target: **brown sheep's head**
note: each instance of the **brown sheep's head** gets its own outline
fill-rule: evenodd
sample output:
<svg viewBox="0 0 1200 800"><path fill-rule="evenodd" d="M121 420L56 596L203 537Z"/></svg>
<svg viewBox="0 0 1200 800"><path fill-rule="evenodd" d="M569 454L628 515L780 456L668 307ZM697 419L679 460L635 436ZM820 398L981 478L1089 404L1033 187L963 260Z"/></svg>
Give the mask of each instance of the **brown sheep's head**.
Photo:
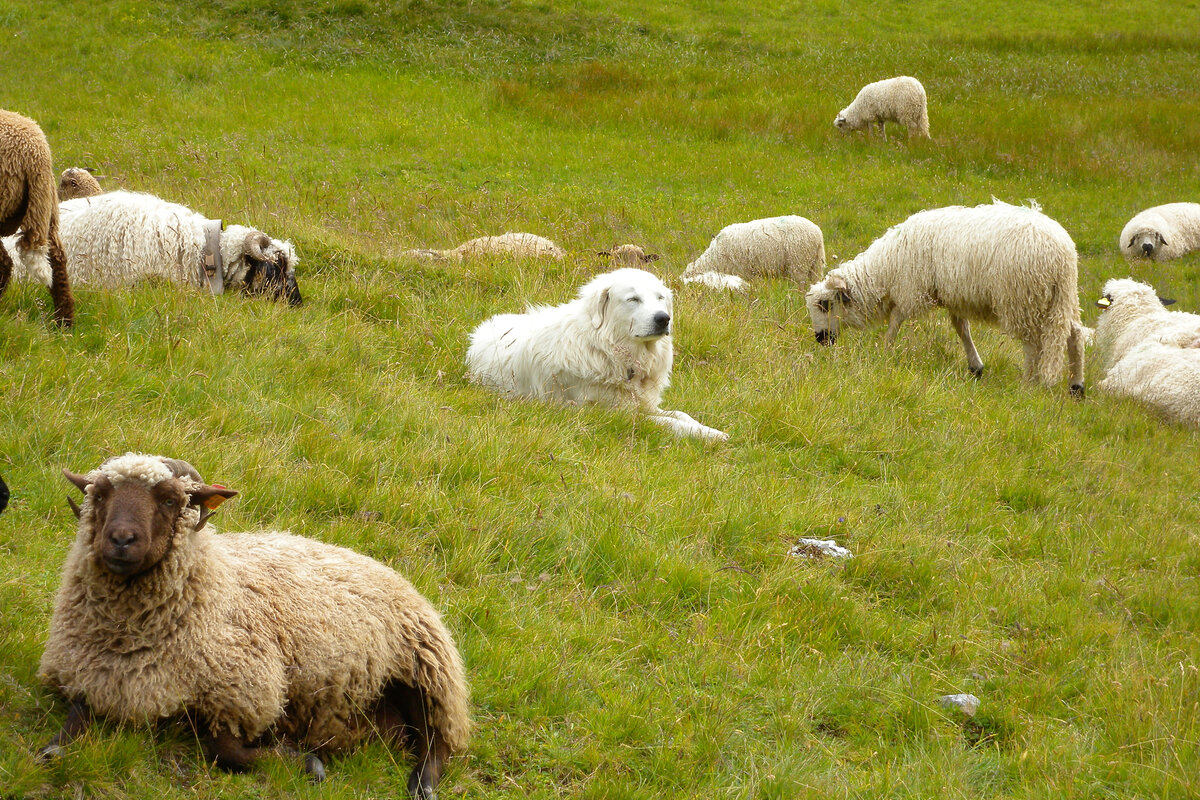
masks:
<svg viewBox="0 0 1200 800"><path fill-rule="evenodd" d="M97 565L122 578L131 578L150 570L169 553L174 543L178 520L187 508L199 509L198 531L221 502L236 495L236 491L216 485L206 485L191 464L173 459L157 459L169 471L147 479L145 475L112 475L103 468L86 476L63 470L67 479L87 495L91 501L92 553ZM78 517L83 512L74 502L69 502Z"/></svg>
<svg viewBox="0 0 1200 800"><path fill-rule="evenodd" d="M61 174L58 193L60 202L72 199L94 196L104 192L96 178L88 169L73 167L65 170Z"/></svg>

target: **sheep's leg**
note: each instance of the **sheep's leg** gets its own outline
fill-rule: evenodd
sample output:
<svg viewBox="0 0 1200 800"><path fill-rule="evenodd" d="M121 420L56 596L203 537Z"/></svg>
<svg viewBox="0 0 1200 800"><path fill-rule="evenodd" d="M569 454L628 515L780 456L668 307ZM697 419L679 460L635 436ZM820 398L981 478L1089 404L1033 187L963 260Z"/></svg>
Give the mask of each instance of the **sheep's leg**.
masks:
<svg viewBox="0 0 1200 800"><path fill-rule="evenodd" d="M74 320L74 301L71 293L66 265L66 255L56 236L51 238L48 255L52 279L50 291L54 306L53 318L56 323L62 327L72 327Z"/></svg>
<svg viewBox="0 0 1200 800"><path fill-rule="evenodd" d="M1072 323L1067 343L1069 366L1069 379L1070 392L1072 396L1081 399L1085 396L1084 377L1084 343L1085 337L1083 328L1080 323Z"/></svg>
<svg viewBox="0 0 1200 800"><path fill-rule="evenodd" d="M439 783L444 763L449 756L449 748L428 718L428 707L426 695L422 688L394 682L388 688L376 712L377 722L385 735L393 737L401 733L415 752L416 762L407 783L409 794L421 800L436 800L436 788Z"/></svg>
<svg viewBox="0 0 1200 800"><path fill-rule="evenodd" d="M885 347L891 347L896 339L900 327L906 318L897 308L893 307L889 315L889 325L885 337Z"/></svg>
<svg viewBox="0 0 1200 800"><path fill-rule="evenodd" d="M215 763L219 767L228 771L238 772L243 771L249 767L257 757L259 748L249 746L241 741L230 732L226 731L210 738L205 745L208 760Z"/></svg>
<svg viewBox="0 0 1200 800"><path fill-rule="evenodd" d="M974 345L970 332L969 322L967 319L951 314L951 321L962 342L967 359L970 372L976 377L981 377L984 369L983 363Z"/></svg>
<svg viewBox="0 0 1200 800"><path fill-rule="evenodd" d="M418 752L418 760L408 780L407 787L411 796L422 800L436 800L436 789L441 777L443 766L449 755L449 747L434 729L425 745L424 752Z"/></svg>
<svg viewBox="0 0 1200 800"><path fill-rule="evenodd" d="M92 713L85 700L80 699L71 701L67 717L61 730L44 746L37 751L35 758L39 761L49 761L61 755L63 747L78 736L89 727L92 720Z"/></svg>

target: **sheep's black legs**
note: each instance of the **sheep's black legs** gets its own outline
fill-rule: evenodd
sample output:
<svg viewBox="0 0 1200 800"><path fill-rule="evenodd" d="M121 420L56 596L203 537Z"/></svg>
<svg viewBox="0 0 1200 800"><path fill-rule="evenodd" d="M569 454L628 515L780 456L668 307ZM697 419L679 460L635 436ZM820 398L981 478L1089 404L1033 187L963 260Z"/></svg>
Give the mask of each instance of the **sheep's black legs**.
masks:
<svg viewBox="0 0 1200 800"><path fill-rule="evenodd" d="M417 762L407 783L409 794L421 800L435 800L437 788L444 763L451 751L429 719L427 697L421 688L393 682L387 688L376 710L376 720L382 734L388 737L401 739L411 746Z"/></svg>
<svg viewBox="0 0 1200 800"><path fill-rule="evenodd" d="M222 769L237 772L243 771L249 767L257 757L259 748L247 746L229 732L225 732L212 738L206 742L206 751L208 759Z"/></svg>
<svg viewBox="0 0 1200 800"><path fill-rule="evenodd" d="M73 700L70 705L67 717L62 728L47 744L37 751L35 758L40 761L46 761L51 760L61 755L62 748L88 728L92 720L92 713L85 700Z"/></svg>
<svg viewBox="0 0 1200 800"><path fill-rule="evenodd" d="M6 249L0 244L0 297L4 294L11 277L13 265L12 261Z"/></svg>
<svg viewBox="0 0 1200 800"><path fill-rule="evenodd" d="M53 318L56 323L63 327L69 327L73 325L74 319L74 301L71 293L66 265L66 255L56 235L50 240L48 256L51 270L52 281L50 291L54 306Z"/></svg>

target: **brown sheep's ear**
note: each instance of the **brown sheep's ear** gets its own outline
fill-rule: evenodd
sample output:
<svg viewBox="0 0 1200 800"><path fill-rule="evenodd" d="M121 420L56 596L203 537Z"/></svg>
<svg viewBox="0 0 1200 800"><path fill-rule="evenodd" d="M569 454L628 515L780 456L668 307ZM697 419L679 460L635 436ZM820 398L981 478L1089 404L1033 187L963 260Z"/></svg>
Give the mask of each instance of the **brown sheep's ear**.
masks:
<svg viewBox="0 0 1200 800"><path fill-rule="evenodd" d="M604 251L597 251L597 255L601 256L610 257L612 255L611 251L606 250Z"/></svg>
<svg viewBox="0 0 1200 800"><path fill-rule="evenodd" d="M218 484L204 485L188 492L190 500L189 505L200 508L200 518L195 530L201 530L209 518L224 501L237 495L238 491L229 489Z"/></svg>
<svg viewBox="0 0 1200 800"><path fill-rule="evenodd" d="M1167 306L1175 304L1177 300L1170 298L1165 298L1159 297L1160 302L1163 306Z"/></svg>
<svg viewBox="0 0 1200 800"><path fill-rule="evenodd" d="M76 474L64 468L63 473L66 478L82 492L86 493L87 488L91 483L86 476Z"/></svg>

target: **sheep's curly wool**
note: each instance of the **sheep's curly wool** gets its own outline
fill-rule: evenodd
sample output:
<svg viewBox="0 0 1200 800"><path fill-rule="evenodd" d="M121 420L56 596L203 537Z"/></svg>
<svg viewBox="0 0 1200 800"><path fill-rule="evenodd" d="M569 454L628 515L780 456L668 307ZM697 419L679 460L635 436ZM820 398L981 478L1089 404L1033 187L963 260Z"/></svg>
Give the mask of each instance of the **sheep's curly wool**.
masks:
<svg viewBox="0 0 1200 800"><path fill-rule="evenodd" d="M216 735L226 731L248 741L268 732L282 734L314 750L332 750L351 744L370 731L370 710L390 681L424 688L431 721L453 751L464 748L469 736L468 692L461 659L438 613L407 581L387 566L352 551L282 532L218 534L197 527L200 511L190 507L179 513L168 554L149 571L124 579L98 564L93 556L94 512L89 485L73 546L67 560L40 669L40 677L71 699L84 699L100 714L123 720L147 720L194 710ZM158 457L129 454L109 461L87 476L92 482L103 475L115 482L134 480L152 485L171 473Z"/></svg>

